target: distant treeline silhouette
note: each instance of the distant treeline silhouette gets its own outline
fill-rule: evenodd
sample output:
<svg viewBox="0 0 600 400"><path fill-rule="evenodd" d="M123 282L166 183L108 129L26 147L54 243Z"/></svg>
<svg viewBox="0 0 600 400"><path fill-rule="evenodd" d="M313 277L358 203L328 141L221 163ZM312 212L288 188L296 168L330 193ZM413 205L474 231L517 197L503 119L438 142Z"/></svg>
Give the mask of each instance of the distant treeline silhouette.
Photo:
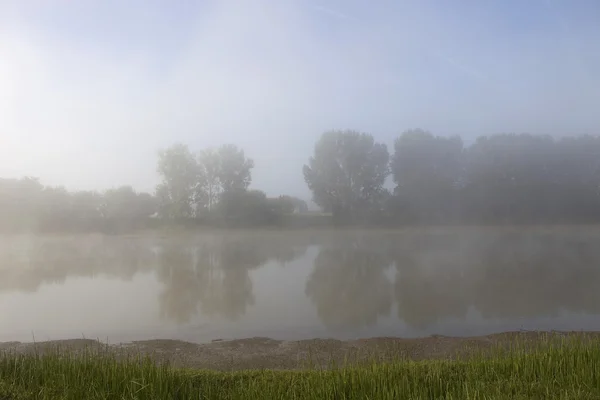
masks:
<svg viewBox="0 0 600 400"><path fill-rule="evenodd" d="M376 143L372 135L351 131L333 131L325 133L315 146L315 153L304 168L304 175L318 205L333 213L336 222L371 222L393 224L458 224L575 223L600 221L600 137L590 136L568 137L557 140L545 135L515 134L501 134L479 137L471 146L465 146L460 137L440 137L418 129L405 132L394 141L394 152L390 157L385 144ZM390 174L396 187L391 191L384 188L384 182Z"/></svg>
<svg viewBox="0 0 600 400"><path fill-rule="evenodd" d="M249 189L254 163L237 145L227 145L194 153L185 144L176 144L158 153L157 170L162 180L153 194L136 192L130 185L101 192L91 191L69 192L63 188L45 186L36 178L0 179L0 229L4 231L61 230L97 230L114 232L174 223L234 226L344 224L402 225L425 224L493 224L592 223L600 220L600 136L582 136L557 139L545 135L501 134L479 137L471 146L465 146L461 138L436 136L426 131L417 129L405 132L395 140L391 157L385 144L376 142L372 135L350 130L325 132L315 145L314 153L303 169L304 178L313 195L313 200L326 214L308 213L307 202L287 195L270 198L262 191ZM384 186L390 176L395 184L391 191Z"/></svg>

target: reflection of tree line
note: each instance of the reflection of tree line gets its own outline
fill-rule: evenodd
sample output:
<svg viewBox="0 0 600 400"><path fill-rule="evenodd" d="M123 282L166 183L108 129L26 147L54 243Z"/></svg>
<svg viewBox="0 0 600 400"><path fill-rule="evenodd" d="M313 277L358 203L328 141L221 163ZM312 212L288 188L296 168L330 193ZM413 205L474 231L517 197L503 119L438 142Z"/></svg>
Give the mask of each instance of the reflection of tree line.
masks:
<svg viewBox="0 0 600 400"><path fill-rule="evenodd" d="M374 324L380 315L390 314L392 302L392 284L383 273L391 263L385 253L375 251L372 247L365 247L351 240L350 242L342 241L323 248L315 259L314 268L306 284L305 293L315 303L319 317L330 327L341 329Z"/></svg>
<svg viewBox="0 0 600 400"><path fill-rule="evenodd" d="M461 233L435 234L406 234L387 241L357 242L339 243L323 248L315 261L315 266L306 286L306 293L316 305L320 317L329 327L342 329L374 324L378 317L389 315L394 298L398 303L397 316L413 327L423 328L445 317L464 318L472 305L486 318L512 318L556 315L562 309L574 312L600 313L600 250L596 244L594 235L574 236L573 232L537 234L466 232ZM392 265L397 276L393 284L386 271Z"/></svg>
<svg viewBox="0 0 600 400"><path fill-rule="evenodd" d="M509 318L556 315L561 308L574 312L600 313L600 269L600 251L595 243L594 235L575 237L573 231L562 233L542 233L531 235L520 233L491 234L483 235L477 233L461 238L457 235L448 238L445 243L455 242L455 249L445 249L433 246L425 253L418 253L400 267L395 289L399 307L399 315L412 325L423 326L445 316L463 317L472 304L484 317ZM433 273L424 274L423 263L436 262Z"/></svg>
<svg viewBox="0 0 600 400"><path fill-rule="evenodd" d="M412 326L423 328L444 317L463 318L472 305L485 317L511 318L555 315L562 308L575 312L600 313L600 251L595 244L595 234L575 234L571 231L547 233L532 233L464 230L447 233L361 234L341 233L330 236L309 237L274 234L264 235L230 235L180 239L148 239L98 236L74 240L59 239L32 243L0 243L0 291L15 290L35 291L41 283L62 282L68 276L106 275L127 279L140 271L157 271L158 279L164 286L159 298L162 316L180 323L188 322L197 312L233 319L239 318L255 300L249 272L271 261L285 263L302 256L310 244L321 244L311 273L305 285L305 293L310 298L323 322L333 329L346 329L375 324L378 317L390 315L393 303L397 301L397 316Z"/></svg>
<svg viewBox="0 0 600 400"><path fill-rule="evenodd" d="M100 275L130 280L137 272L156 272L159 280L165 287L159 296L161 313L164 317L181 323L188 322L198 311L210 315L220 315L234 320L245 313L247 306L253 304L254 298L249 272L271 261L284 265L303 255L306 251L310 238L274 233L270 234L231 234L165 239L148 237L88 236L73 238L21 236L0 243L0 291L17 290L35 292L43 283L63 283L67 277L89 277Z"/></svg>
<svg viewBox="0 0 600 400"><path fill-rule="evenodd" d="M131 279L135 273L145 270L152 270L154 263L154 256L149 246L144 242L134 238L97 236L71 237L52 237L20 236L6 238L0 242L0 292L14 290L35 292L43 283L63 283L67 277L89 277L99 275L124 279Z"/></svg>
<svg viewBox="0 0 600 400"><path fill-rule="evenodd" d="M307 250L309 243L305 237L288 237L275 233L264 236L251 234L238 237L217 237L212 240L187 246L176 243L164 247L159 253L159 279L165 286L160 296L161 315L181 323L189 322L196 313L200 312L205 315L220 316L234 320L242 316L248 307L254 304L253 284L248 273L272 261L282 265L302 256Z"/></svg>
<svg viewBox="0 0 600 400"><path fill-rule="evenodd" d="M247 306L252 305L254 301L252 284L248 272L269 262L268 246L258 247L247 241L239 241L229 242L225 241L218 245L204 244L185 249L178 246L166 247L159 257L159 278L165 285L165 289L160 296L161 312L167 317L174 319L178 322L187 322L200 309L205 315L222 315L228 318L236 319L245 313Z"/></svg>

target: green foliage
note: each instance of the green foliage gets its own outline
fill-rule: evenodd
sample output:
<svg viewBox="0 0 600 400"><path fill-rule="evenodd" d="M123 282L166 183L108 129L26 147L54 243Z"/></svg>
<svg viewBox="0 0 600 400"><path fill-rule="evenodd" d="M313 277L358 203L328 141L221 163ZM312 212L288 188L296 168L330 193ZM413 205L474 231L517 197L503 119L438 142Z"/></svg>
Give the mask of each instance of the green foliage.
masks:
<svg viewBox="0 0 600 400"><path fill-rule="evenodd" d="M156 199L148 193L138 193L128 186L109 190L104 193L85 191L71 193L62 187L54 187L44 186L36 179L27 177L22 179L0 179L0 231L17 232L92 230L106 231L117 225L124 229L140 224L156 212Z"/></svg>
<svg viewBox="0 0 600 400"><path fill-rule="evenodd" d="M314 154L303 168L304 178L309 188L313 193L313 201L327 212L331 212L341 219L360 219L369 211L378 205L385 181L389 173L388 166L389 156L386 145L376 143L372 135L355 131L329 131L324 133L316 144Z"/></svg>
<svg viewBox="0 0 600 400"><path fill-rule="evenodd" d="M393 179L396 184L395 193L395 204L401 206L393 212L405 217L405 222L427 221L439 221L453 217L452 212L456 201L455 196L457 187L460 181L463 165L463 143L459 137L435 137L431 133L417 129L404 132L394 143L394 154L391 158L390 165Z"/></svg>
<svg viewBox="0 0 600 400"><path fill-rule="evenodd" d="M521 135L503 135L479 138L465 153L464 186L461 192L462 214L465 220L488 222L532 223L551 222L587 222L598 221L600 217L600 200L598 188L600 181L600 172L598 158L600 154L600 138L586 136L556 140L547 136Z"/></svg>
<svg viewBox="0 0 600 400"><path fill-rule="evenodd" d="M0 179L0 222L3 228L10 231L35 228L37 224L36 214L38 213L43 187L37 178L26 177L22 179Z"/></svg>
<svg viewBox="0 0 600 400"><path fill-rule="evenodd" d="M295 197L284 195L269 199L261 192L248 190L252 180L253 159L247 158L243 149L231 144L194 153L185 144L176 144L159 152L157 166L161 180L154 195L138 193L126 186L102 193L90 192L70 193L62 187L44 187L37 178L0 179L0 231L17 231L81 229L108 229L116 220L127 226L137 226L137 222L157 212L161 221L195 223L199 221L232 224L290 224L296 226L313 226L334 223L388 225L413 224L492 224L591 223L600 221L600 137L585 136L556 139L547 136L504 134L481 137L466 147L460 137L440 137L420 129L405 131L394 141L394 154L390 157L385 144L377 143L372 135L350 130L324 132L315 145L314 154L303 168L303 174L314 201L327 215L309 217L307 202ZM383 186L390 173L395 186L392 192Z"/></svg>
<svg viewBox="0 0 600 400"><path fill-rule="evenodd" d="M218 206L219 214L229 225L252 225L271 224L276 223L281 212L281 210L274 207L272 203L267 198L266 194L262 191L256 190L245 191L245 190L226 191L221 195L221 200Z"/></svg>
<svg viewBox="0 0 600 400"><path fill-rule="evenodd" d="M104 195L104 203L102 209L103 214L110 219L118 219L122 220L143 218L152 215L156 209L156 201L149 193L138 193L130 186L122 186L122 187L106 191Z"/></svg>
<svg viewBox="0 0 600 400"><path fill-rule="evenodd" d="M222 191L221 182L221 158L219 153L212 149L204 149L198 155L198 165L204 179L198 182L196 189L196 199L199 204L209 212L213 210L214 206L218 203L220 195Z"/></svg>
<svg viewBox="0 0 600 400"><path fill-rule="evenodd" d="M518 135L504 134L480 138L466 151L465 161L464 187L461 200L464 205L463 214L465 219L489 222L578 222L597 221L600 217L600 200L598 188L600 183L600 166L599 162L600 148L600 138L587 136L555 140L548 136Z"/></svg>
<svg viewBox="0 0 600 400"><path fill-rule="evenodd" d="M270 199L272 206L272 208L276 210L282 214L292 214L295 210L295 204L290 196L280 196L274 199Z"/></svg>
<svg viewBox="0 0 600 400"><path fill-rule="evenodd" d="M309 210L307 204L304 200L291 196L285 195L281 195L280 197L268 199L269 203L271 204L271 208L281 214L305 213Z"/></svg>
<svg viewBox="0 0 600 400"><path fill-rule="evenodd" d="M207 149L200 151L197 155L191 152L187 146L180 144L176 144L159 153L158 170L162 178L162 182L155 191L160 203L160 215L168 219L182 219L210 215L223 200L223 196L246 191L251 181L251 170L254 166L254 162L246 157L243 150L232 144L224 145L217 149ZM225 208L229 214L232 210L229 203L237 203L228 197L228 204L219 206L221 214Z"/></svg>
<svg viewBox="0 0 600 400"><path fill-rule="evenodd" d="M324 133L315 146L315 153L303 170L306 182L313 193L313 200L327 212L333 212L338 221L395 224L438 224L473 223L477 224L595 222L600 221L600 138L589 136L573 137L556 140L548 136L502 134L478 138L470 147L465 147L460 137L440 137L420 129L405 131L394 143L394 152L388 165L395 185L393 195L382 188L387 175L385 146L376 144L371 136L353 131L332 131Z"/></svg>
<svg viewBox="0 0 600 400"><path fill-rule="evenodd" d="M287 214L296 213L308 213L308 207L307 202L303 200L293 196L283 195L278 198L282 208L282 212Z"/></svg>
<svg viewBox="0 0 600 400"><path fill-rule="evenodd" d="M128 358L120 361L107 353L87 351L80 355L4 355L0 357L0 398L13 399L162 399L388 399L571 399L576 400L596 399L600 397L600 344L596 339L588 342L566 339L548 342L530 349L518 343L508 350L497 349L491 354L474 354L471 358L459 361L444 360L416 362L399 359L393 362L383 363L375 361L369 365L348 365L324 370L312 369L297 371L252 370L237 372L220 372L174 369L165 365L157 365L148 359Z"/></svg>
<svg viewBox="0 0 600 400"><path fill-rule="evenodd" d="M161 216L170 219L188 218L194 216L194 206L193 202L198 180L202 182L202 177L195 156L189 149L187 145L180 144L176 144L168 148L159 152L157 170L162 179L161 183L156 190L157 196L160 202L160 210Z"/></svg>
<svg viewBox="0 0 600 400"><path fill-rule="evenodd" d="M216 149L205 149L196 154L186 145L177 143L158 152L157 171L161 178L154 195L138 193L130 186L109 189L105 193L87 192L70 193L64 188L45 187L35 178L25 178L18 180L0 179L0 231L46 230L53 231L78 229L111 232L128 230L154 225L148 218L157 213L163 223L187 223L191 221L201 221L219 224L236 225L279 224L281 215L308 208L304 201L284 195L274 203L261 191L248 191L254 162L246 156L243 150L232 144L224 145Z"/></svg>
<svg viewBox="0 0 600 400"><path fill-rule="evenodd" d="M246 158L243 150L232 144L220 146L217 153L220 160L219 179L221 186L222 192L228 193L236 191L242 191L246 190L251 182L251 171L254 166L253 160Z"/></svg>

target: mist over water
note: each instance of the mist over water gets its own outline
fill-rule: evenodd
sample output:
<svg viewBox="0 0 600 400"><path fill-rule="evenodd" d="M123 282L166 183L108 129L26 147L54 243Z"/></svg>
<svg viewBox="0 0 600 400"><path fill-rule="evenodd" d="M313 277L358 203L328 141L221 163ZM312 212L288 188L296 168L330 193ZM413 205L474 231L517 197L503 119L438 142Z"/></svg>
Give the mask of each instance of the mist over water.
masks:
<svg viewBox="0 0 600 400"><path fill-rule="evenodd" d="M235 231L168 235L146 234L127 236L82 235L78 236L8 235L0 243L0 341L24 341L89 337L113 342L160 338L178 339L195 342L261 336L283 339L326 337L345 339L376 336L414 337L435 334L467 336L522 329L600 330L600 250L597 245L600 228L551 228L463 228L344 231Z"/></svg>
<svg viewBox="0 0 600 400"><path fill-rule="evenodd" d="M600 24L600 1L560 1L495 2L290 0L134 1L0 1L0 342L89 338L116 343L148 339L177 339L196 343L258 336L287 340L319 338L420 337L431 335L470 336L517 330L600 330Z"/></svg>

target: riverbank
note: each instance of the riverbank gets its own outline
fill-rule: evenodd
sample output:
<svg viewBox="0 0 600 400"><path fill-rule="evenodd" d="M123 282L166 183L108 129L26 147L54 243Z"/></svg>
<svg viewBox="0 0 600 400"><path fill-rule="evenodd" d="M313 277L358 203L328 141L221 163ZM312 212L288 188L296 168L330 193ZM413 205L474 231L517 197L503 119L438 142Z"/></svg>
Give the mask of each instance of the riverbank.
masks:
<svg viewBox="0 0 600 400"><path fill-rule="evenodd" d="M596 333L555 333L519 332L472 338L435 337L416 339L379 338L345 342L322 340L284 342L258 338L214 343L202 345L171 341L140 342L121 346L104 346L97 342L82 340L29 344L3 343L0 358L0 399L119 399L126 398L149 399L238 399L313 398L360 399L365 398L388 399L410 398L415 399L454 398L467 399L492 398L527 398L600 399L600 335ZM159 361L171 361L169 366Z"/></svg>
<svg viewBox="0 0 600 400"><path fill-rule="evenodd" d="M519 331L472 337L452 337L437 335L419 338L380 337L354 340L314 339L295 341L283 341L260 337L224 341L218 340L202 344L163 339L108 345L96 340L84 339L61 340L33 343L10 342L0 343L0 351L18 354L41 354L54 353L58 350L75 354L89 351L113 355L119 358L135 356L150 357L158 363L168 362L172 366L178 368L206 369L220 371L233 371L253 369L295 370L310 367L327 368L333 365L387 362L402 359L414 361L454 359L462 359L475 353L484 355L499 349L506 349L518 342L522 348L532 348L551 340L563 339L600 342L600 332L553 332Z"/></svg>

